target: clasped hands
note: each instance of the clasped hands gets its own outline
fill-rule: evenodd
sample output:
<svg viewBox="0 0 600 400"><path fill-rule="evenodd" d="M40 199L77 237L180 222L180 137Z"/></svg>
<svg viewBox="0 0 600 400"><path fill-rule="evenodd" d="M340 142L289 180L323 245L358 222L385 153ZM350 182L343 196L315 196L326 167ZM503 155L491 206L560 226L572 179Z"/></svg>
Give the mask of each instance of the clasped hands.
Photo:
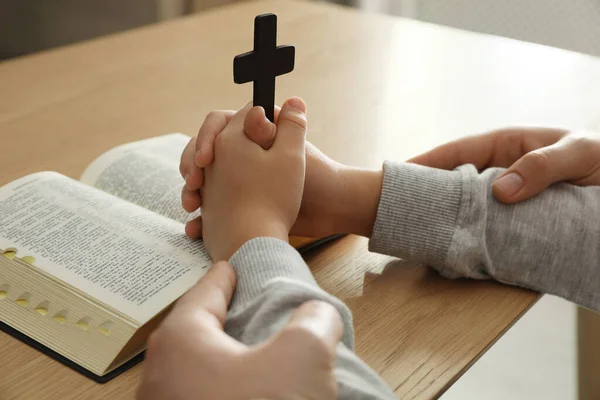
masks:
<svg viewBox="0 0 600 400"><path fill-rule="evenodd" d="M382 182L382 171L352 168L333 161L305 140L306 128L305 105L300 99L292 99L276 112L276 124L269 123L261 108L247 106L239 111L217 111L208 115L197 136L190 141L182 156L180 170L186 182L182 192L182 205L189 213L201 207L204 215L186 224L186 233L193 238L204 237L206 247L214 260L226 260L246 241L258 236L270 236L286 240L289 233L301 236L320 237L343 232L369 236L375 220ZM335 345L343 332L340 317L332 307L324 303L312 302L302 306L278 336L258 348L249 348L223 333L223 324L228 303L235 286L235 275L229 264L224 261L217 263L201 281L181 299L150 341L143 379L138 393L141 398L267 398L276 399L299 398L335 398ZM508 168L493 184L493 194L502 203L516 203L536 195L555 182L564 181L579 185L600 185L600 137L590 132L571 132L560 129L508 128L465 138L441 146L409 161L431 167L451 169L464 164L473 164L480 170L492 167ZM296 370L286 370L277 360L276 352L306 346L303 340L315 350L286 355ZM240 371L251 362L252 370Z"/></svg>
<svg viewBox="0 0 600 400"><path fill-rule="evenodd" d="M173 309L149 340L144 370L137 395L141 399L269 399L273 400L320 399L336 399L337 386L334 371L337 344L343 333L343 324L338 311L330 304L318 301L310 301L300 305L284 328L264 343L249 347L228 336L223 329L228 307L236 285L235 273L227 261L236 250L247 241L255 237L268 236L287 241L301 204L305 173L306 106L301 99L290 99L278 112L277 126L266 120L263 109L247 106L237 112L215 112L208 116L200 131L199 137L210 137L209 149L196 157L195 145L201 141L192 140L183 154L181 173L187 179L182 201L188 212L202 205L203 215L187 233L197 237L203 231L205 247L216 262L205 276L177 302ZM195 163L202 162L203 171ZM195 197L192 190L199 191Z"/></svg>

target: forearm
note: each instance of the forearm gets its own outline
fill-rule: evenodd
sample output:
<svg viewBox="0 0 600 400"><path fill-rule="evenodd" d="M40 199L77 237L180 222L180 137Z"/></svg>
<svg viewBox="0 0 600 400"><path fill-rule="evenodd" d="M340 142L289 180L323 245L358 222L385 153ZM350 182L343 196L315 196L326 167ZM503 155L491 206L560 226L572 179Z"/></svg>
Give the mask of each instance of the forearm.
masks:
<svg viewBox="0 0 600 400"><path fill-rule="evenodd" d="M515 205L507 205L496 202L491 193L492 182L503 170L489 169L480 174L471 166L463 166L454 171L437 170L410 164L385 163L383 187L370 243L370 250L428 263L446 277L468 277L478 279L492 278L502 282L560 296L583 305L600 311L600 187L580 187L567 184L555 184L534 198Z"/></svg>
<svg viewBox="0 0 600 400"><path fill-rule="evenodd" d="M393 399L394 395L377 375L353 353L353 333L351 313L341 301L319 288L306 264L296 250L283 241L272 238L257 238L246 243L234 254L230 261L236 272L238 282L228 315L225 327L227 334L249 345L261 343L279 331L287 322L298 307L309 300L318 300L330 303L340 312L344 325L344 335L337 349L336 376L338 383L338 398L345 399L361 398L368 399Z"/></svg>

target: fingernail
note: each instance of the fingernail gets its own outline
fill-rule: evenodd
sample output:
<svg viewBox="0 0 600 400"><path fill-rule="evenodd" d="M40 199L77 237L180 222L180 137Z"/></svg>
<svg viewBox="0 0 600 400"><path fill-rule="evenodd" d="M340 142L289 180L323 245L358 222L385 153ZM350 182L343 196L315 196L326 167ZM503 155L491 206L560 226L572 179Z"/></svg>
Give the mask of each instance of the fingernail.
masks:
<svg viewBox="0 0 600 400"><path fill-rule="evenodd" d="M513 172L506 175L497 180L494 184L498 190L508 197L512 196L518 192L522 188L523 184L523 178L518 174Z"/></svg>
<svg viewBox="0 0 600 400"><path fill-rule="evenodd" d="M190 178L190 174L186 174L184 178L184 180L187 186L188 180Z"/></svg>
<svg viewBox="0 0 600 400"><path fill-rule="evenodd" d="M301 99L297 98L290 98L292 99L288 100L288 105L298 110L303 113L307 112L306 111L306 106L304 102Z"/></svg>

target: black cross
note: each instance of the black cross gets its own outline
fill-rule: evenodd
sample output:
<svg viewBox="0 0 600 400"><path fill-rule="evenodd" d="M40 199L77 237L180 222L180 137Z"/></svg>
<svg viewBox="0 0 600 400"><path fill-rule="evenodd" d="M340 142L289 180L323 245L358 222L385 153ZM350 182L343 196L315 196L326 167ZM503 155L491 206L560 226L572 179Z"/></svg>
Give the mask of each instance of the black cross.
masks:
<svg viewBox="0 0 600 400"><path fill-rule="evenodd" d="M277 16L273 14L263 14L255 17L254 38L254 50L234 57L234 82L238 84L254 81L253 94L253 106L263 106L267 118L272 122L274 121L275 91L275 81L277 76L291 72L294 68L295 48L289 45L277 46Z"/></svg>

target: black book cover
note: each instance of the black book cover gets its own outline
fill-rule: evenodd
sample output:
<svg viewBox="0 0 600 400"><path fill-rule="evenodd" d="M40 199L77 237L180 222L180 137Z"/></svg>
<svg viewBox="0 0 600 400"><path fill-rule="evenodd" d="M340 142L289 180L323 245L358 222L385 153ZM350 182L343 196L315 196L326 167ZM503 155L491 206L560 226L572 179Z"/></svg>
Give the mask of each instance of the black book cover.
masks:
<svg viewBox="0 0 600 400"><path fill-rule="evenodd" d="M98 383L105 383L116 377L143 360L144 356L144 352L141 353L112 371L102 376L97 375L56 352L26 335L0 321L0 330L5 332L33 348L45 354L58 361L79 373L93 380Z"/></svg>

